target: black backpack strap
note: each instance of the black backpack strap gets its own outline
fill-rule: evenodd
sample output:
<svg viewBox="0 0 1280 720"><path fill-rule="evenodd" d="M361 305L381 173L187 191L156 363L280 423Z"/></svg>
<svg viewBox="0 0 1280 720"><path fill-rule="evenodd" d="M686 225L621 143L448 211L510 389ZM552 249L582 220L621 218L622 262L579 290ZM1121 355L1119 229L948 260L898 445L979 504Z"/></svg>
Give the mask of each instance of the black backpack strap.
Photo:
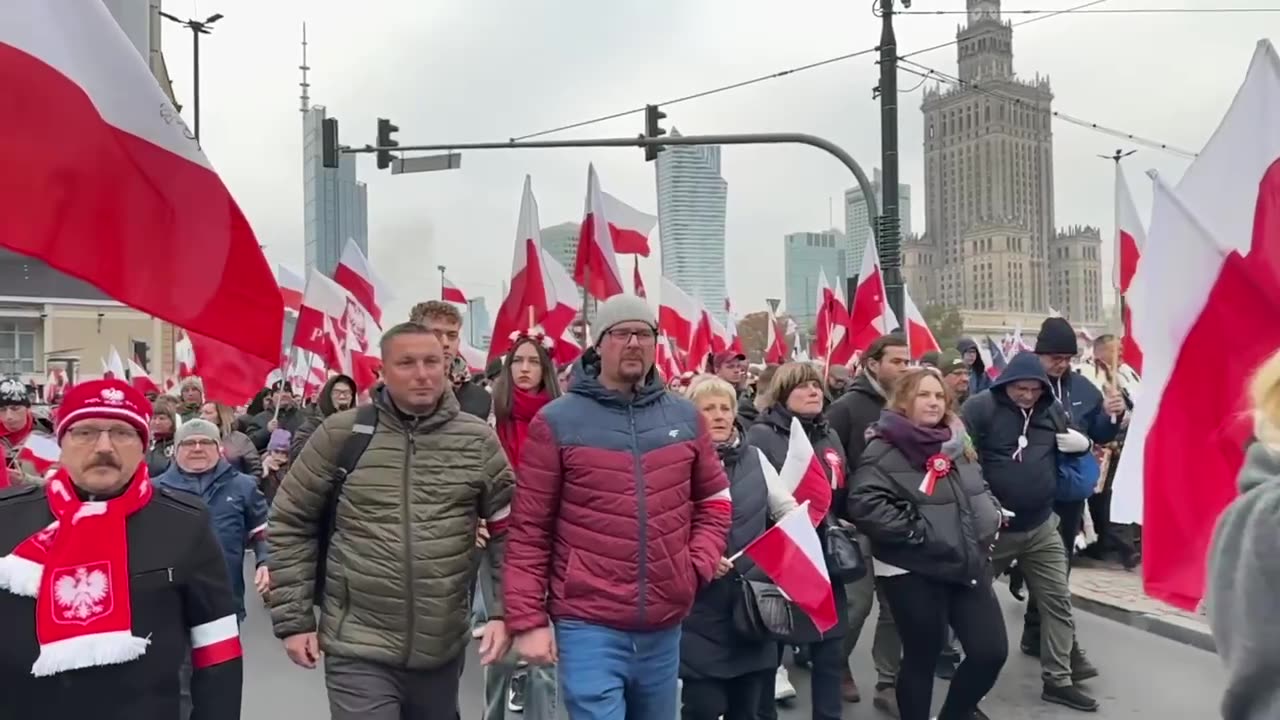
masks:
<svg viewBox="0 0 1280 720"><path fill-rule="evenodd" d="M318 537L319 541L314 595L317 599L323 594L330 541L335 530L338 505L345 483L371 442L377 423L377 408L372 404L358 406L350 435L340 449L332 486L321 517Z"/></svg>

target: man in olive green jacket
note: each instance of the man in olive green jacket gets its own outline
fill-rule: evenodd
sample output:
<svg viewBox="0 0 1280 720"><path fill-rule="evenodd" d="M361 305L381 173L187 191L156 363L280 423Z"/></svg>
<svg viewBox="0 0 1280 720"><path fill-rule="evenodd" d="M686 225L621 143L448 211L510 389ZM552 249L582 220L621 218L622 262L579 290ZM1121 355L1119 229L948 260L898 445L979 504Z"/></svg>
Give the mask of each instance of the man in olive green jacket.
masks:
<svg viewBox="0 0 1280 720"><path fill-rule="evenodd" d="M336 720L455 720L456 698L464 651L470 637L471 596L481 552L488 552L496 582L501 571L506 519L514 485L512 471L493 430L484 421L463 413L450 388L439 338L420 325L405 323L389 330L382 339L384 384L372 393L378 419L368 446L340 491L321 598L313 597L320 535L327 499L334 489L339 453L351 433L369 429L355 427L357 408L329 416L312 435L279 488L269 520L271 586L268 597L275 632L296 664L313 669L323 651L332 718ZM509 649L501 607L492 608L479 645L483 662L493 662ZM485 551L476 547L477 525L483 518L491 535ZM320 606L318 636L313 609Z"/></svg>

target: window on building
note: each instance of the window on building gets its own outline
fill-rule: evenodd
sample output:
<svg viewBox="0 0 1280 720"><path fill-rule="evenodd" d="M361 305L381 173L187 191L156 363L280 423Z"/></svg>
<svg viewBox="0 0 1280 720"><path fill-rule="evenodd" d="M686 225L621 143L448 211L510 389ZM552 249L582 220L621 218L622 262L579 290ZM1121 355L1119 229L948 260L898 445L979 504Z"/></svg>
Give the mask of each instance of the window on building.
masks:
<svg viewBox="0 0 1280 720"><path fill-rule="evenodd" d="M18 325L16 322L0 323L0 372L7 373L25 373L35 372L35 333L33 328Z"/></svg>

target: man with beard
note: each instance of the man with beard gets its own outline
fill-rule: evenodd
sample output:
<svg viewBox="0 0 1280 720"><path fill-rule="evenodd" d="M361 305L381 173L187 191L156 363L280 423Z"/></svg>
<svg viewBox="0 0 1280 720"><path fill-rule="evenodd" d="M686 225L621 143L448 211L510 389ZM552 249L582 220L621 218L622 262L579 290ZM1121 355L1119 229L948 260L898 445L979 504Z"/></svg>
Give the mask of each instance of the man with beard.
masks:
<svg viewBox="0 0 1280 720"><path fill-rule="evenodd" d="M336 413L351 408L354 404L357 393L355 381L350 376L338 374L330 378L322 388L317 397L315 406L305 411L305 418L291 434L289 448L289 458L290 462L296 459L312 433L325 419Z"/></svg>
<svg viewBox="0 0 1280 720"><path fill-rule="evenodd" d="M509 530L505 593L506 617L518 653L534 665L557 663L568 716L578 718L626 717L635 720L670 720L676 717L681 623L691 610L696 592L732 567L723 557L733 513L727 479L702 417L690 401L666 390L654 366L658 320L646 301L632 295L616 295L600 304L593 327L595 342L574 367L574 379L567 393L544 407L530 425L522 453Z"/></svg>
<svg viewBox="0 0 1280 720"><path fill-rule="evenodd" d="M453 390L463 412L487 420L491 414L492 400L488 392L473 380L465 362L458 352L461 340L462 317L457 308L448 302L432 300L420 303L411 310L410 321L425 326L439 337L443 344L447 370L452 381Z"/></svg>
<svg viewBox="0 0 1280 720"><path fill-rule="evenodd" d="M179 670L188 655L193 669L190 684L194 717L203 720L239 720L242 688L241 647L227 570L207 512L201 500L152 485L143 462L149 431L150 403L127 383L114 379L82 382L69 390L60 408L57 437L61 449L58 467L44 487L27 487L0 494L0 637L0 686L5 690L0 712L6 718L92 718L106 720L179 717Z"/></svg>
<svg viewBox="0 0 1280 720"><path fill-rule="evenodd" d="M279 428L292 433L296 432L309 415L299 407L289 382L278 382L271 387L274 404L272 408L264 409L250 420L251 429L247 434L260 453L265 451L272 433Z"/></svg>
<svg viewBox="0 0 1280 720"><path fill-rule="evenodd" d="M874 340L861 359L862 371L851 383L847 392L827 408L825 415L829 424L844 445L849 466L855 468L866 446L866 429L879 418L892 384L909 369L910 359L907 341L901 334L888 334ZM901 642L887 604L881 599L873 643L872 654L877 673L876 692L872 703L880 709L897 717L897 704L895 690L896 677L901 658ZM870 613L875 595L874 574L869 568L866 576L847 586L850 626L845 642L846 658L851 655L864 623ZM841 691L846 702L860 702L861 695L847 663ZM869 539L859 535L864 557L870 566L872 556Z"/></svg>

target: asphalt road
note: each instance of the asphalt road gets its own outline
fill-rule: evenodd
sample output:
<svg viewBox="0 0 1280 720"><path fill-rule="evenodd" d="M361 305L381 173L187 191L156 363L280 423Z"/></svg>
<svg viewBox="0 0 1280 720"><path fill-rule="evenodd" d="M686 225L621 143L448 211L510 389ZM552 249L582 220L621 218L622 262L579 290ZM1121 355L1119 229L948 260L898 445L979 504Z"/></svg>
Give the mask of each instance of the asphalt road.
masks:
<svg viewBox="0 0 1280 720"><path fill-rule="evenodd" d="M1150 718L1154 720L1208 720L1218 716L1217 708L1225 677L1215 655L1082 612L1077 614L1078 636L1093 662L1102 670L1102 676L1086 686L1103 705L1097 714L1080 713L1040 701L1039 661L1022 656L1015 646L995 688L981 707L995 720L1090 718ZM322 672L299 669L288 660L281 645L273 636L261 601L249 600L249 615L241 631L246 663L243 714L244 720L281 720L285 718L324 718L328 716ZM862 703L846 706L845 718L853 720L882 719L888 717L871 707L869 693L875 679L869 652L874 618L868 621L854 659L855 674L865 692ZM481 671L473 655L468 662L461 689L463 720L480 720L483 709ZM808 718L807 671L793 670L790 675L800 695L781 709L780 717L790 720ZM999 591L1010 628L1020 628L1022 607L1001 587ZM946 684L939 680L935 686L935 710L939 708ZM1011 641L1016 642L1017 632L1011 631Z"/></svg>

